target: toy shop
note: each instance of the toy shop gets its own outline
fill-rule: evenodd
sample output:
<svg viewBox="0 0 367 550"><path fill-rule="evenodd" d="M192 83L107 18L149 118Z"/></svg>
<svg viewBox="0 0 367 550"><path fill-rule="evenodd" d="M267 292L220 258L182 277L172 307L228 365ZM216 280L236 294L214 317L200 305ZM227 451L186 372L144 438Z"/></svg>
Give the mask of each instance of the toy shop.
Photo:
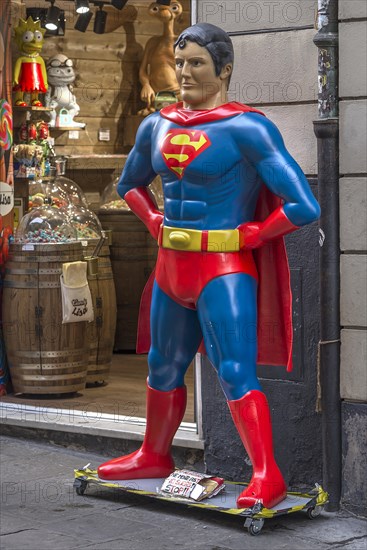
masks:
<svg viewBox="0 0 367 550"><path fill-rule="evenodd" d="M281 502L289 488L321 479L321 439L317 406L318 393L319 271L317 148L312 121L317 115L317 48L313 42L315 13L301 2L206 2L199 0L6 0L1 2L0 44L1 90L1 263L0 406L4 432L99 452L108 457L129 456L101 466L99 476L109 480L127 467L144 473L146 478L165 477L174 469L171 446L176 465L238 480L255 475L246 494L239 495L239 508L261 499L267 507ZM277 482L277 494L264 498L264 487L268 479ZM262 460L265 456L269 469L265 476Z"/></svg>
<svg viewBox="0 0 367 550"><path fill-rule="evenodd" d="M145 424L145 383L147 375L147 356L136 354L138 318L141 295L155 265L158 245L116 190L128 154L134 145L137 129L146 116L180 99L174 68L173 44L179 33L190 24L190 0L152 2L129 0L86 1L62 0L53 1L13 0L2 4L3 69L2 114L2 189L2 288L1 389L3 404L14 408L14 414L33 413L37 427L50 427L50 418L55 429L82 430L86 421L104 434L111 429L130 439L139 438ZM197 431L194 390L194 367L192 363L187 376L188 402L181 439L194 439L194 446L203 446ZM161 181L157 176L150 187L158 208L163 210Z"/></svg>
<svg viewBox="0 0 367 550"><path fill-rule="evenodd" d="M202 283L195 264L172 266L169 254L157 265L158 246L183 250L191 240L185 256L220 246L236 246L234 233L220 230L233 225L231 210L243 200L233 194L218 212L222 219L216 231L210 231L210 242L197 245L196 216L203 216L203 198L198 191L194 192L195 201L186 213L184 195L193 191L178 187L189 164L212 143L206 132L196 134L186 119L171 119L183 125L166 134L163 159L174 179L167 190L172 220L178 214L188 219L185 232L158 228L163 216L163 194L159 168L152 171L144 146L152 131L149 125L157 114L180 105L184 91L194 99L193 82L179 85L174 55L176 40L189 26L205 18L210 23L193 43L202 48L207 42L231 42L231 61L211 75L203 73L200 88L210 97L218 83L233 101L224 117L236 115L245 109L256 111L263 98L252 99L249 86L237 86L246 80L242 61L254 64L254 55L238 43L236 26L210 3L181 0L41 0L13 0L3 3L2 142L2 269L1 408L13 429L34 430L63 443L75 437L86 446L92 443L109 455L132 448L144 437L147 419L146 395L148 370L147 354L156 322L149 323L155 292L154 279L166 278L158 288L184 278L183 284ZM185 408L173 442L182 464L201 462L232 472L234 464L228 463L221 441L237 437L224 396L235 401L246 385L233 393L224 373L220 380L212 366L217 359L206 355L214 346L204 339L214 330L211 316L203 320L201 330L189 303L182 316L169 301L163 318L158 304L157 339L164 342L164 351L151 353L149 363L157 367L156 390L182 384L182 374L173 375L175 365L184 362ZM274 320L275 332L268 335L269 319L261 320L269 342L257 374L280 396L279 384L291 362L291 354L301 357L303 343L289 334L287 288L282 311L267 293L261 298L271 311L284 315L280 324ZM249 342L248 353L253 353L253 319L241 327L234 322L235 303L221 311L216 290L210 301L220 312L218 344L219 353L233 343L241 349L244 341ZM248 178L246 167L238 172L237 165L227 173L226 160L232 153L223 140L217 152L198 163L198 182L205 177L221 184L232 177ZM232 273L244 268L232 265L232 257L208 253L209 271ZM134 189L122 194L126 178L133 182L141 177L150 181L149 195L134 196ZM296 361L287 379L297 382L302 378L302 361ZM282 213L275 224L284 234L295 228ZM251 45L254 24L261 28L246 11L247 46ZM293 291L302 291L297 272L291 271ZM277 267L271 285L283 285L281 269ZM190 56L190 66L206 67L202 59ZM229 90L234 47L236 75ZM292 302L296 320L301 313L298 299ZM219 206L223 191L218 189L213 197ZM169 292L155 301L161 305L170 297ZM131 150L136 151L129 166L124 167ZM220 264L210 267L213 258L220 258ZM242 454L242 444L237 441L236 453ZM238 460L240 470L251 465ZM167 376L164 361L170 362Z"/></svg>
<svg viewBox="0 0 367 550"><path fill-rule="evenodd" d="M108 460L98 467L99 481L168 478L176 467L207 474L241 483L232 510L279 506L293 492L315 483L329 492L329 511L337 510L341 501L355 513L365 514L365 452L362 435L366 416L365 189L365 41L366 3L358 0L217 0L0 0L0 411L2 434L81 450L100 453ZM83 469L77 488L81 494L90 480ZM184 486L181 475L167 486ZM250 522L255 535L262 528Z"/></svg>

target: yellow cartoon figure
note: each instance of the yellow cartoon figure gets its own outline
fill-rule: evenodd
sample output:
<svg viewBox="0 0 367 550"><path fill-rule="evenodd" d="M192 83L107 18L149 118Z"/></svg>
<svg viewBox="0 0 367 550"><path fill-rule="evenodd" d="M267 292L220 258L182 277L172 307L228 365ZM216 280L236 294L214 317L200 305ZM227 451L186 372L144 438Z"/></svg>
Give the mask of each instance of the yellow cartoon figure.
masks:
<svg viewBox="0 0 367 550"><path fill-rule="evenodd" d="M39 93L45 93L48 87L47 78L47 74L44 60L40 55L43 46L45 29L42 29L40 21L34 22L30 16L27 21L20 19L17 27L15 27L15 39L21 54L21 56L17 58L14 69L13 84L13 89L16 93L15 100L15 105L24 107L28 105L24 97L25 93L31 93L31 105L37 107L41 107L42 103L39 99Z"/></svg>

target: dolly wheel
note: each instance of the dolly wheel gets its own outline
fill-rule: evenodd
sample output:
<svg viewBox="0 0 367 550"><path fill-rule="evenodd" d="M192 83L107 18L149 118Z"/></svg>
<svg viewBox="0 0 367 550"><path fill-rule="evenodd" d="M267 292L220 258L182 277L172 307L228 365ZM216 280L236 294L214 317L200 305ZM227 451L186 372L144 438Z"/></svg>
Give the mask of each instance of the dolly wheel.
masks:
<svg viewBox="0 0 367 550"><path fill-rule="evenodd" d="M254 519L248 524L247 525L245 521L245 527L249 528L248 529L249 535L250 533L253 537L259 535L263 527L264 523L264 519L260 518L261 519Z"/></svg>
<svg viewBox="0 0 367 550"><path fill-rule="evenodd" d="M307 515L309 519L314 519L320 515L323 509L323 506L319 506L317 505L313 507L307 509Z"/></svg>
<svg viewBox="0 0 367 550"><path fill-rule="evenodd" d="M77 495L82 496L83 496L85 492L87 487L87 483L84 481L80 481L80 485L75 488L76 492Z"/></svg>

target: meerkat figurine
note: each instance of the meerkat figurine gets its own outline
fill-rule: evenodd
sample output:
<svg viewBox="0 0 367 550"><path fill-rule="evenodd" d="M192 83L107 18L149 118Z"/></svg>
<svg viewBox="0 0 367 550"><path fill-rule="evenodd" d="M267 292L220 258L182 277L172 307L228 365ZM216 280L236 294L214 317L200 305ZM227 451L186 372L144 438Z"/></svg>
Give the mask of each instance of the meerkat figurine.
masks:
<svg viewBox="0 0 367 550"><path fill-rule="evenodd" d="M159 36L154 36L149 39L146 45L143 58L139 72L139 78L142 86L141 95L141 99L146 103L146 107L138 112L139 115L146 116L155 111L154 102L156 93L160 91L172 91L179 97L179 88L176 77L175 70L175 64L173 52L173 47L176 37L174 30L174 22L182 13L182 7L180 3L176 1L170 2L170 0L161 0L156 2L151 3L148 9L150 15L162 21L163 25L163 34Z"/></svg>

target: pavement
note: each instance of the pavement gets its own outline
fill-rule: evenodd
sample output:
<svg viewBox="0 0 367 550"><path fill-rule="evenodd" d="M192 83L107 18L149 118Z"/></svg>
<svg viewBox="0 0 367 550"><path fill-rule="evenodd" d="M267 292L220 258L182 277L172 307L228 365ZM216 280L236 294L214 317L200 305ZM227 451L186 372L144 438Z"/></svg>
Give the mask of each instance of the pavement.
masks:
<svg viewBox="0 0 367 550"><path fill-rule="evenodd" d="M77 496L73 488L73 470L90 463L93 468L107 458L68 447L60 446L4 436L0 438L1 474L1 511L0 550L56 550L63 549L114 550L170 550L174 548L196 550L236 550L325 549L367 550L367 521L350 515L345 512L331 513L324 512L312 521L302 512L267 520L260 534L254 538L243 528L243 519L203 509L196 509L112 490L96 488L90 490L83 496Z"/></svg>

